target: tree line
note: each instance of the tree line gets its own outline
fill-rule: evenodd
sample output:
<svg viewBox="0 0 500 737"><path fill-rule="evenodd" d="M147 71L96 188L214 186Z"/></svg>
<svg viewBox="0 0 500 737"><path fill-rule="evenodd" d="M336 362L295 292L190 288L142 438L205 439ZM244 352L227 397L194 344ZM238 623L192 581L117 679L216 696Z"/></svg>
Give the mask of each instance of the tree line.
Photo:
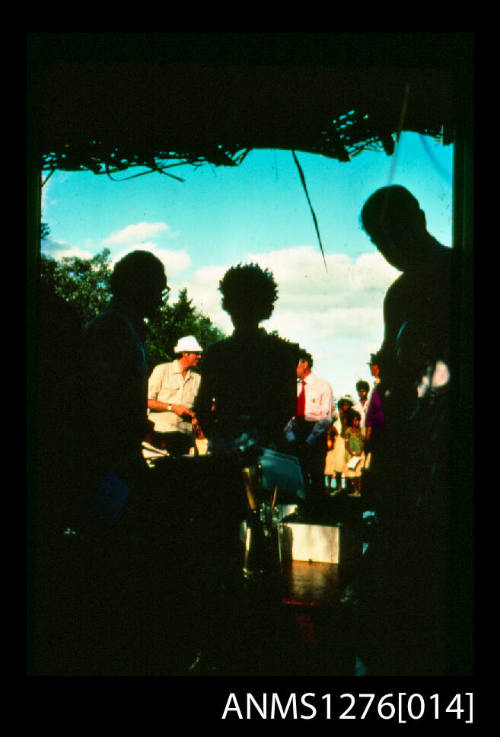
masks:
<svg viewBox="0 0 500 737"><path fill-rule="evenodd" d="M66 257L58 261L45 254L41 254L41 282L44 287L71 305L83 328L89 321L105 308L111 298L110 283L110 249L105 249L91 258ZM180 291L176 301L172 303L171 298L162 305L156 319L150 324L145 344L147 359L150 367L173 359L173 348L181 336L193 335L204 348L227 336L212 323L209 317L205 315L196 307L188 296L187 287Z"/></svg>

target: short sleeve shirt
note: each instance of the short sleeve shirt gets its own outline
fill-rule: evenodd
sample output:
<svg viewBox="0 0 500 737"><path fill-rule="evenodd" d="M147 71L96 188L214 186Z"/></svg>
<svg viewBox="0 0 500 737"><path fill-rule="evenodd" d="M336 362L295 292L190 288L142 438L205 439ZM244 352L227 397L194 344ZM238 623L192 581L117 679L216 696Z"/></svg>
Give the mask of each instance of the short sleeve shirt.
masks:
<svg viewBox="0 0 500 737"><path fill-rule="evenodd" d="M192 409L200 384L200 375L189 370L184 378L178 360L171 362L160 364L154 367L148 382L148 399L153 399L169 404L182 404ZM172 412L149 410L149 419L154 422L156 432L182 432L188 434L192 432L191 422L182 419Z"/></svg>

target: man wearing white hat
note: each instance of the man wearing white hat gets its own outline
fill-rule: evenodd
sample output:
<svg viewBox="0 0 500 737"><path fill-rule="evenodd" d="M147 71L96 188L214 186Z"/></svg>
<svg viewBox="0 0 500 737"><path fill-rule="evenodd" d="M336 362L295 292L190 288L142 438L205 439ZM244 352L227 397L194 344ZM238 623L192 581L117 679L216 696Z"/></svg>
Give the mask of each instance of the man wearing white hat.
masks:
<svg viewBox="0 0 500 737"><path fill-rule="evenodd" d="M164 450L174 456L187 454L194 445L193 425L197 425L192 407L200 385L200 374L191 370L198 365L203 350L193 335L179 338L173 352L177 357L171 362L163 363L154 367L148 382L148 400L149 418L154 424L154 433L148 438L155 447Z"/></svg>

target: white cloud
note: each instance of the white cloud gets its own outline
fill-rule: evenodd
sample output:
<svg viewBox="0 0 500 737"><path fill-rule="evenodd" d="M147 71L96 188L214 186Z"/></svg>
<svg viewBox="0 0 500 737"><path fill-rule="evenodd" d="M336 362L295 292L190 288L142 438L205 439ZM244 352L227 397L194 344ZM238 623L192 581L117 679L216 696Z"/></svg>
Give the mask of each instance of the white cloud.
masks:
<svg viewBox="0 0 500 737"><path fill-rule="evenodd" d="M148 251L155 255L164 265L167 276L167 280L171 283L171 278L182 272L190 266L191 262L191 257L185 250L171 250L160 247L152 242L144 242L139 244L128 247L118 252L113 253L111 264L111 269L115 263L127 254L134 250L143 250Z"/></svg>
<svg viewBox="0 0 500 737"><path fill-rule="evenodd" d="M167 278L169 282L188 268L191 264L191 257L186 251L182 250L176 251L162 248L151 242L144 242L136 246L132 246L113 253L110 263L110 270L114 267L115 263L128 253L137 249L149 251L162 261L166 270ZM83 259L91 259L95 254L95 249L88 251L70 244L63 241L56 241L50 238L42 239L41 245L42 251L46 255L54 258L60 260L65 257L75 257ZM185 285L183 280L181 287Z"/></svg>
<svg viewBox="0 0 500 737"><path fill-rule="evenodd" d="M298 247L258 254L250 252L242 262L255 262L272 271L279 287L279 295L272 318L263 325L269 330L276 330L284 337L298 343L314 355L316 372L331 383L337 396L341 393L355 393L355 383L360 378L371 380L367 364L371 353L378 349L383 337L383 300L388 287L401 272L388 265L378 252L362 253L355 261L346 254L331 254L326 257L328 271L326 271L319 249L311 246ZM195 305L219 327L229 333L233 330L230 320L221 307L221 296L218 290L219 280L230 265L205 267L196 271L185 285Z"/></svg>
<svg viewBox="0 0 500 737"><path fill-rule="evenodd" d="M143 243L147 239L158 234L161 234L169 238L174 238L178 236L178 232L173 232L168 224L163 222L155 222L153 223L145 222L128 225L119 231L113 233L104 239L103 243L107 245L112 245L129 244L133 242Z"/></svg>
<svg viewBox="0 0 500 737"><path fill-rule="evenodd" d="M387 288L400 273L389 266L378 252L363 253L354 260L346 254L327 254L327 272L318 248L313 246L298 247L258 254L250 253L241 262L255 262L272 271L279 287L279 295L272 317L263 325L269 330L277 330L281 336L298 343L313 355L315 372L331 383L336 397L344 393L355 394L355 383L360 378L371 381L367 363L371 354L378 349L383 337L382 305ZM233 331L229 316L222 309L218 283L231 264L203 267L186 276L185 272L191 265L190 255L184 250L175 251L159 247L150 240L134 246L130 245L114 254L111 266L127 253L136 248L150 251L164 263L169 283L172 287L171 302L176 301L179 289L187 287L188 295L199 310L210 318L214 324L228 334ZM58 259L67 254L87 258L93 256L68 244L47 239L44 250Z"/></svg>
<svg viewBox="0 0 500 737"><path fill-rule="evenodd" d="M226 313L222 310L221 303L221 295L218 289L219 282L229 266L208 266L197 270L190 276L189 280L184 280L178 283L173 279L171 283L174 290L187 287L188 291L188 295L196 306L201 312L209 317L216 326L228 333L232 332L232 325L230 320Z"/></svg>
<svg viewBox="0 0 500 737"><path fill-rule="evenodd" d="M175 250L164 248L151 239L157 236L173 239L177 237L178 233L172 231L170 226L164 222L143 222L135 224L131 224L105 238L102 243L107 246L125 246L120 251L114 251L112 256L111 267L124 256L134 250L145 250L154 254L164 264L169 282L177 275L187 269L191 264L191 256L184 250Z"/></svg>
<svg viewBox="0 0 500 737"><path fill-rule="evenodd" d="M58 260L67 257L74 257L84 259L88 259L93 257L94 253L82 249L63 241L57 241L50 238L46 238L41 240L41 249L44 254Z"/></svg>
<svg viewBox="0 0 500 737"><path fill-rule="evenodd" d="M337 292L343 293L348 286L349 292L356 290L362 291L385 288L388 279L393 280L399 272L389 265L378 252L363 253L354 261L346 253L326 254L326 268L318 248L311 246L297 246L299 247L270 252L266 254L248 254L247 261L254 261L271 270L282 291L288 296L293 293L310 296L318 296L328 293L330 298Z"/></svg>

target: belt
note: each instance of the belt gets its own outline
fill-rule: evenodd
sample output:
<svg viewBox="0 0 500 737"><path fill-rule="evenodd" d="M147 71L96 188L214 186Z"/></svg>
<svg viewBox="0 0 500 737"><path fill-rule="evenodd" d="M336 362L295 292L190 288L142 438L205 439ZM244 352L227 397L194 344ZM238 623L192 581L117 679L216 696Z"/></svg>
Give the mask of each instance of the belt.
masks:
<svg viewBox="0 0 500 737"><path fill-rule="evenodd" d="M162 433L157 431L153 431L148 437L149 443L158 449L163 450L168 450L168 445L173 436L178 436L180 435L190 439L190 436L185 433L182 433L179 431L166 432Z"/></svg>
<svg viewBox="0 0 500 737"><path fill-rule="evenodd" d="M165 437L158 433L152 433L148 438L150 444L157 448L161 450L166 450L167 446L167 441Z"/></svg>

